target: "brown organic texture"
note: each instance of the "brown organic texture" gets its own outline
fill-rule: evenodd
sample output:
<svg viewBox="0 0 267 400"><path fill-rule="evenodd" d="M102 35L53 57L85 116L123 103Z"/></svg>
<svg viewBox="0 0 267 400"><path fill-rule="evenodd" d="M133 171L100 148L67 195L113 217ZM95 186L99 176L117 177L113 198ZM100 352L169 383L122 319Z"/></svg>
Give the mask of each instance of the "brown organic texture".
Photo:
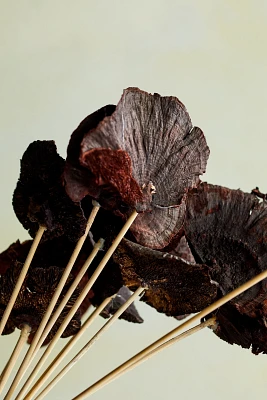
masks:
<svg viewBox="0 0 267 400"><path fill-rule="evenodd" d="M74 242L85 233L86 221L81 208L78 203L74 203L67 195L62 184L62 174L64 169L65 161L58 155L54 141L35 141L29 145L22 158L21 163L21 170L19 180L13 196L13 207L17 217L22 224L24 228L28 230L31 236L34 237L38 229L39 225L45 226L47 229L43 236L44 240L65 235Z"/></svg>
<svg viewBox="0 0 267 400"><path fill-rule="evenodd" d="M248 317L248 316L240 314L234 306L230 304L226 304L218 310L215 315L216 316L217 324L216 328L214 329L214 333L223 340L231 344L237 344L244 348L250 349L255 354L263 353L267 355L267 334L266 321Z"/></svg>
<svg viewBox="0 0 267 400"><path fill-rule="evenodd" d="M22 324L26 323L32 327L30 341L36 331L49 304L63 272L62 268L52 266L48 268L31 268L25 279L9 318L8 326L15 326L20 329ZM8 302L22 268L23 264L15 262L0 279L0 307L3 312ZM80 293L78 288L71 297L47 338L46 343L50 341L56 332ZM68 326L61 337L67 337L76 334L80 328L81 313L79 309L70 322ZM73 278L70 277L57 304L61 301L69 286Z"/></svg>
<svg viewBox="0 0 267 400"><path fill-rule="evenodd" d="M174 250L170 251L170 254L172 254L184 259L185 260L190 263L193 264L195 264L195 260L185 237L186 236L182 236L181 239Z"/></svg>
<svg viewBox="0 0 267 400"><path fill-rule="evenodd" d="M23 323L28 323L32 328L31 334L29 340L30 342L37 329L47 307L51 300L53 294L66 265L74 248L75 244L71 242L65 237L61 237L48 241L42 242L38 247L25 280L3 334L11 334L15 327L20 328ZM0 254L0 269L1 273L0 282L0 315L3 313L11 295L25 259L32 244L32 239L21 243L18 241L14 243L6 250ZM63 337L71 336L79 330L81 317L87 310L91 303L90 299L92 295L92 291L90 291L64 333ZM66 306L57 323L48 337L46 343L51 339L61 323L80 292L88 281L86 274ZM66 292L73 279L77 274L87 257L87 251L83 248L73 268L71 276L65 286L62 294L58 302L62 300L62 297Z"/></svg>
<svg viewBox="0 0 267 400"><path fill-rule="evenodd" d="M157 311L162 312L170 316L180 315L197 312L212 303L216 296L217 290L216 285L211 283L208 267L204 265L191 264L176 256L170 254L152 250L123 239L114 255L114 259L120 266L125 284L132 290L141 285L148 288L143 296L142 300L157 309Z"/></svg>
<svg viewBox="0 0 267 400"><path fill-rule="evenodd" d="M105 298L118 292L118 295L110 306L102 316L106 318L113 314L116 310L116 306L122 301L122 305L127 299L127 287L121 295L120 290L123 283L119 267L111 259L110 261L85 298L79 309L79 315L81 316L87 311L91 304L98 307ZM70 242L67 238L62 236L51 240L42 242L38 247L31 265L30 274L35 274L41 265L41 270L49 270L52 266L56 266L61 272L65 268L75 247L75 243ZM22 243L18 241L14 243L6 250L0 254L0 274L3 275L17 263L24 263L33 240L29 240ZM85 243L72 270L72 276L75 278L91 251L93 245L88 237ZM91 265L79 284L79 290L82 290L103 256L102 251ZM122 314L121 318L131 322L141 323L142 320L134 306ZM11 293L6 293L6 289L0 279L0 291L6 299ZM5 329L4 334L9 334L15 329L11 329L14 324L14 320L9 320L10 326ZM31 323L31 316L23 314L24 322ZM0 303L0 316L6 305ZM16 324L18 324L19 315L16 315ZM36 323L38 325L39 319Z"/></svg>
<svg viewBox="0 0 267 400"><path fill-rule="evenodd" d="M130 290L126 287L122 286L116 295L105 308L100 315L105 318L109 318L112 314L113 316L117 310L130 298L131 294ZM144 321L143 320L140 316L133 302L119 318L124 319L130 322L137 323L141 323Z"/></svg>
<svg viewBox="0 0 267 400"><path fill-rule="evenodd" d="M107 116L110 116L115 111L116 105L107 105L86 117L79 125L72 135L67 150L67 157L64 174L65 188L67 193L73 201L78 202L93 190L97 190L92 194L96 199L99 195L99 190L95 183L95 177L88 169L80 165L79 159L80 153L80 146L83 139L84 135L97 126L99 122Z"/></svg>
<svg viewBox="0 0 267 400"><path fill-rule="evenodd" d="M264 202L260 203L254 195L237 190L231 190L227 188L203 183L189 195L187 206L187 219L184 226L185 234L197 263L206 263L210 268L212 279L217 282L222 294L226 294L266 269L267 261L267 208ZM258 347L263 346L264 352L266 348L261 344L266 336L265 323L267 315L267 288L266 279L231 301L229 307L224 309L220 327L217 331L220 337L229 338L230 343L237 343L245 347L245 343L241 340L238 332L244 330L244 337L247 337L247 343L251 343L254 352L258 352ZM237 326L233 327L235 323L232 317L232 309L235 316L239 314L237 320ZM228 310L229 310L229 322L225 322ZM237 332L235 337L235 328Z"/></svg>
<svg viewBox="0 0 267 400"><path fill-rule="evenodd" d="M255 196L239 191L203 183L191 193L188 199L187 208L188 218L185 223L185 234L197 262L205 263L211 266L212 276L218 283L223 294L227 293L244 283L262 271L266 269L267 257L267 209L265 204L259 202ZM241 312L255 318L258 313L263 308L262 301L267 295L265 280L231 301Z"/></svg>
<svg viewBox="0 0 267 400"><path fill-rule="evenodd" d="M182 103L176 97L162 97L157 94L151 95L134 87L125 90L122 97L115 110L110 111L110 115L99 111L99 124L87 124L88 132L80 134L80 126L71 138L77 137L82 138L79 160L81 168L77 167L77 139L74 146L69 145L67 163L65 171L66 189L72 200L79 200L88 194L98 200L102 206L120 215L127 214L134 208L139 212L146 212L137 217L131 229L137 241L143 245L153 248L163 248L178 233L183 221L185 206L186 194L189 188L196 186L199 182L199 175L205 172L209 151L202 131L192 125L188 112ZM76 180L71 178L76 175L72 173L72 167L75 163L76 170L82 171ZM86 176L85 172L86 167L89 172Z"/></svg>

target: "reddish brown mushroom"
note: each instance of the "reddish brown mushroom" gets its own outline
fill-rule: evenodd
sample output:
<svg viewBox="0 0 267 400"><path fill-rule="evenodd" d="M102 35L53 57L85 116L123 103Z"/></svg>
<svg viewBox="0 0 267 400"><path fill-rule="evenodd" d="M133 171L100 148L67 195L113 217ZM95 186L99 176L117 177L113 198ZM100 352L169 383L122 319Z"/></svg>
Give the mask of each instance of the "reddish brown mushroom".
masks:
<svg viewBox="0 0 267 400"><path fill-rule="evenodd" d="M140 244L153 248L164 248L178 232L184 219L186 194L189 188L196 186L199 182L199 175L205 172L209 151L202 131L192 125L189 115L184 105L176 97L162 97L157 94L151 95L134 87L125 90L121 99L116 108L107 117L104 113L98 112L102 117L96 126L88 125L88 132L79 135L80 126L72 136L82 138L79 157L80 173L77 172L77 140L74 153L71 141L68 149L67 166L65 170L66 189L71 198L76 201L88 194L98 200L102 206L120 215L127 215L133 208L144 214L137 217L131 228L132 233ZM74 182L73 177L72 165L74 165L78 179ZM87 177L84 169L88 170Z"/></svg>
<svg viewBox="0 0 267 400"><path fill-rule="evenodd" d="M153 307L158 311L170 316L174 316L192 313L200 311L211 303L216 298L217 290L216 284L212 283L208 267L205 265L191 264L176 256L147 248L124 239L123 240L114 255L114 260L119 264L125 284L132 290L141 285L148 288L141 299Z"/></svg>
<svg viewBox="0 0 267 400"><path fill-rule="evenodd" d="M231 291L266 269L267 261L267 207L265 202L259 202L255 195L245 193L239 190L233 190L223 187L203 183L196 189L192 190L188 197L187 208L187 218L184 225L184 232L197 263L209 264L212 279L217 282L222 295ZM254 352L265 352L267 347L263 345L267 332L266 324L267 312L267 288L265 279L234 299L226 306L217 312L219 324L218 328L215 332L226 341L228 337L230 343L237 343L244 347L251 344Z"/></svg>

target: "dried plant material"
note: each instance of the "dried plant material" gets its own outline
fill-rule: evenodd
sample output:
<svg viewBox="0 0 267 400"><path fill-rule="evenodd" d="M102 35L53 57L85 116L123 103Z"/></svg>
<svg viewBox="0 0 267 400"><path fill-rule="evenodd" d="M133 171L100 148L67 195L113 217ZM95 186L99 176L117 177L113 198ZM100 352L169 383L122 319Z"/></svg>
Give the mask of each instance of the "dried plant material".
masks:
<svg viewBox="0 0 267 400"><path fill-rule="evenodd" d="M223 340L231 344L237 344L244 348L250 349L255 354L263 353L267 355L267 332L266 321L253 318L243 315L231 304L226 304L216 311L216 317L217 325L213 330L215 334Z"/></svg>
<svg viewBox="0 0 267 400"><path fill-rule="evenodd" d="M186 237L197 262L209 264L212 277L218 284L222 294L226 294L266 269L267 261L267 208L264 203L260 203L255 196L241 191L203 183L197 189L193 190L188 198L187 209L188 217L184 226ZM239 312L253 318L262 318L266 316L266 308L265 304L267 297L266 281L265 280L231 301Z"/></svg>
<svg viewBox="0 0 267 400"><path fill-rule="evenodd" d="M185 236L182 236L179 242L175 248L176 249L171 250L170 253L183 259L192 264L195 264L195 260L193 255L188 244L186 239Z"/></svg>
<svg viewBox="0 0 267 400"><path fill-rule="evenodd" d="M15 213L25 229L27 229L32 237L34 237L40 225L45 226L48 230L43 234L45 239L66 235L70 240L75 242L84 234L86 226L86 220L79 204L75 204L67 195L62 184L62 175L64 168L65 162L57 153L54 141L35 141L29 145L22 158L21 163L21 170L19 180L13 196L13 205Z"/></svg>
<svg viewBox="0 0 267 400"><path fill-rule="evenodd" d="M82 137L79 161L82 168L76 183L72 178L75 174L69 169L73 164L77 170L77 160L73 161L77 153L77 140L74 153L70 142L68 151L67 166L65 170L66 190L73 200L81 200L85 195L89 195L97 199L102 206L120 215L128 213L134 208L139 212L145 213L136 218L131 228L132 233L140 244L153 248L163 248L178 233L183 221L187 190L199 183L199 176L205 172L209 151L202 131L192 125L189 115L184 105L176 97L162 97L157 94L151 95L134 87L125 90L122 97L115 110L113 109L108 117L103 111L96 126L88 125L88 133L79 135L80 128L72 135ZM86 168L88 172L87 177L84 176Z"/></svg>
<svg viewBox="0 0 267 400"><path fill-rule="evenodd" d="M9 323L14 325L19 328L25 323L29 325L32 329L29 341L36 331L48 306L63 272L62 268L52 266L48 268L31 268L23 284L9 318ZM0 304L3 309L6 306L10 297L22 267L21 263L17 262L7 270L5 274L0 277ZM67 314L80 292L78 288L69 301L49 335L46 342L50 341ZM76 334L80 328L80 323L81 313L77 312L65 331L62 337L66 337ZM65 294L68 286L71 282L73 278L71 276L61 296Z"/></svg>
<svg viewBox="0 0 267 400"><path fill-rule="evenodd" d="M6 250L1 253L0 254L0 275L4 274L16 260L17 261L23 262L26 258L29 251L32 243L34 241L30 240L26 241L22 243L18 240L17 241L9 246Z"/></svg>
<svg viewBox="0 0 267 400"><path fill-rule="evenodd" d="M29 341L31 340L35 333L48 306L75 245L65 237L61 237L41 243L36 251L35 256L12 311L11 315L8 321L8 326L2 334L12 333L14 327L27 322L32 328ZM22 243L18 241L14 243L5 251L0 254L0 268L1 272L0 283L0 315L5 308L12 293L22 266L33 241L29 240ZM75 333L80 325L80 318L87 310L91 304L90 299L93 294L91 290L81 305L77 314L67 329L64 333L66 337ZM59 303L82 266L88 255L87 250L83 248L73 268L71 276L65 285L64 290L57 304ZM87 273L82 279L77 289L65 308L52 333L46 341L49 341L64 318L77 296L84 287L88 281Z"/></svg>
<svg viewBox="0 0 267 400"><path fill-rule="evenodd" d="M9 334L13 333L16 327L12 319L9 318L2 333L2 335L9 335ZM0 305L0 320L2 319L5 309L6 308Z"/></svg>
<svg viewBox="0 0 267 400"><path fill-rule="evenodd" d="M84 136L86 134L96 127L100 121L104 119L106 116L110 116L115 111L116 105L107 105L86 117L79 125L72 135L67 150L67 157L64 175L66 191L73 201L77 202L84 198L92 189L93 185L95 187L95 178L89 170L81 165L79 161L80 151L80 146ZM97 189L94 197L96 198L99 194L99 190Z"/></svg>
<svg viewBox="0 0 267 400"><path fill-rule="evenodd" d="M117 294L104 309L101 313L100 315L105 318L109 318L110 316L114 315L117 310L131 297L131 293L129 289L127 287L123 286L120 289ZM137 323L141 323L144 321L143 320L140 316L133 302L119 318L124 319L130 322Z"/></svg>
<svg viewBox="0 0 267 400"><path fill-rule="evenodd" d="M144 301L158 310L170 316L182 315L200 311L208 305L215 299L217 291L216 285L212 284L208 268L206 265L191 264L176 256L170 254L149 249L124 239L119 246L114 256L114 260L119 264L125 284L132 290L141 285L148 287L142 299Z"/></svg>

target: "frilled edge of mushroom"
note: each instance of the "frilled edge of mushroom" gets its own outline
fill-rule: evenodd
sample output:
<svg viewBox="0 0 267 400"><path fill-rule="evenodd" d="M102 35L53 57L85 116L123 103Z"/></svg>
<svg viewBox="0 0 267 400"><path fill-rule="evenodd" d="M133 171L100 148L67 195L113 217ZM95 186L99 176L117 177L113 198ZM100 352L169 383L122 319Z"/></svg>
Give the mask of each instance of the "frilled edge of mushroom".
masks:
<svg viewBox="0 0 267 400"><path fill-rule="evenodd" d="M86 168L81 165L79 160L80 154L80 146L85 134L86 134L96 127L101 120L110 115L115 111L116 107L115 105L107 105L94 112L86 117L73 132L70 139L67 150L67 157L63 177L64 178L65 190L71 199L76 202L81 201L86 196L91 193L93 198L98 198L100 192L98 188L96 190L95 178L93 174Z"/></svg>
<svg viewBox="0 0 267 400"><path fill-rule="evenodd" d="M169 316L174 316L193 313L201 310L211 303L216 298L217 292L217 286L211 282L209 268L205 265L191 264L180 258L170 254L149 249L142 246L123 239L114 256L114 261L119 264L124 282L126 286L133 290L140 286L146 286L147 288L142 300L153 307L158 311L164 313Z"/></svg>
<svg viewBox="0 0 267 400"><path fill-rule="evenodd" d="M223 187L203 183L189 194L187 204L187 216L184 226L184 232L196 261L209 265L212 278L217 282L222 293L225 294L231 291L266 269L267 257L267 208L265 204L258 201L255 196L238 190L233 190ZM231 301L238 310L250 317L261 317L266 314L265 300L267 300L266 279Z"/></svg>
<svg viewBox="0 0 267 400"><path fill-rule="evenodd" d="M35 141L29 145L22 157L20 176L13 197L13 206L16 216L23 226L33 238L40 226L46 226L46 231L43 236L43 240L46 240L65 235L73 242L77 241L84 233L86 228L86 220L79 203L74 203L67 195L62 184L62 174L64 169L65 161L58 154L54 141Z"/></svg>
<svg viewBox="0 0 267 400"><path fill-rule="evenodd" d="M246 315L242 315L234 306L228 303L220 308L214 315L216 318L217 323L213 331L219 338L232 345L235 344L247 349L251 349L252 353L256 355L261 354L259 353L267 354L267 333L266 320L261 319L251 318Z"/></svg>

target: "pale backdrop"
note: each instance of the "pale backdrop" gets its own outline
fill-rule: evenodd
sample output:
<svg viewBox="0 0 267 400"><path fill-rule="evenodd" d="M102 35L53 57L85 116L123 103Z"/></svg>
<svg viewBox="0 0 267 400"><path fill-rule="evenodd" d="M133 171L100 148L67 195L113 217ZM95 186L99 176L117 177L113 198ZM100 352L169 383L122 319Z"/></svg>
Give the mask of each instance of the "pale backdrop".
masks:
<svg viewBox="0 0 267 400"><path fill-rule="evenodd" d="M85 116L103 105L117 102L124 87L133 86L152 92L179 97L187 106L194 124L201 127L206 135L211 154L205 179L210 182L248 191L257 185L266 193L266 137L267 125L266 114L267 96L266 73L267 64L266 43L267 1L257 0L162 0L136 1L82 0L0 0L0 80L1 115L0 122L1 239L0 250L4 250L11 242L28 237L14 216L11 204L12 193L19 173L19 160L28 143L36 139L55 139L60 153L65 156L68 139L72 131ZM149 361L94 395L93 399L195 399L220 400L241 398L245 400L267 395L267 356L254 356L248 351L222 342L207 329ZM139 349L177 325L176 321L159 314L140 303L139 309L145 320L145 324L136 326L120 321L105 336L51 393L47 399L70 399ZM14 334L0 340L0 368L4 366L18 335ZM91 332L103 323L101 317Z"/></svg>

